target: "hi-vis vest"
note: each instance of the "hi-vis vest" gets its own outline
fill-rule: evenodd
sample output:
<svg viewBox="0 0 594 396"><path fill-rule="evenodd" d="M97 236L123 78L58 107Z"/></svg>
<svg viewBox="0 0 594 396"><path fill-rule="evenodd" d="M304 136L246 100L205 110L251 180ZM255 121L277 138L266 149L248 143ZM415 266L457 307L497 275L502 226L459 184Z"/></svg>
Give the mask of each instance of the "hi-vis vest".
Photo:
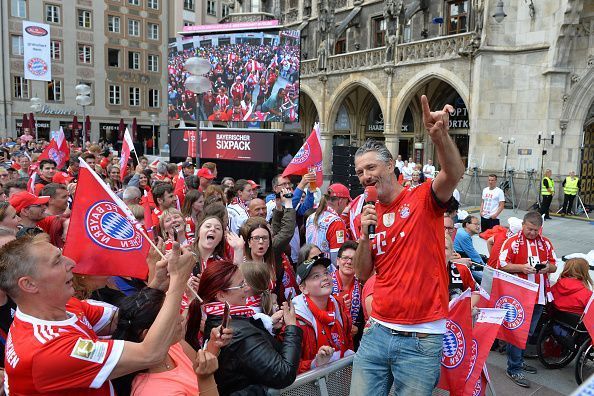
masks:
<svg viewBox="0 0 594 396"><path fill-rule="evenodd" d="M314 244L319 247L326 257L330 258L330 247L327 238L327 232L331 224L336 221L341 221L340 217L328 210L324 210L320 215L317 222L317 227L314 221L315 213L311 214L306 221L306 243L310 244Z"/></svg>
<svg viewBox="0 0 594 396"><path fill-rule="evenodd" d="M565 180L564 193L566 195L576 195L578 191L578 184L579 178L575 177L573 179L569 176L567 176Z"/></svg>
<svg viewBox="0 0 594 396"><path fill-rule="evenodd" d="M555 191L554 188L554 182L552 179L545 176L542 180L541 183L541 195L545 196L546 195L553 195ZM548 191L544 184L545 179L546 181L547 179L549 187L551 190L551 192Z"/></svg>

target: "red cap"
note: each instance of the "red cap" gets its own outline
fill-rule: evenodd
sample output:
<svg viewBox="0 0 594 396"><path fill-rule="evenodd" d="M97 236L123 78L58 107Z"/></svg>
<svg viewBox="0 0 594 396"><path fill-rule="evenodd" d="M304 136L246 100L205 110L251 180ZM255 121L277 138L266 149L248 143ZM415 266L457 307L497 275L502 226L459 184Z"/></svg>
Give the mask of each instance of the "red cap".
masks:
<svg viewBox="0 0 594 396"><path fill-rule="evenodd" d="M63 184L67 184L71 182L74 178L70 176L69 175L68 173L64 172L56 172L52 180L53 183Z"/></svg>
<svg viewBox="0 0 594 396"><path fill-rule="evenodd" d="M13 195L9 198L9 202L15 209L18 214L21 210L33 205L41 205L49 203L50 197L48 196L37 196L29 192L25 191L21 191Z"/></svg>
<svg viewBox="0 0 594 396"><path fill-rule="evenodd" d="M252 180L247 180L247 181L251 186L253 188L258 188L261 186L254 181Z"/></svg>
<svg viewBox="0 0 594 396"><path fill-rule="evenodd" d="M330 197L348 198L350 202L351 199L349 191L347 187L340 183L334 183L328 187L327 194Z"/></svg>
<svg viewBox="0 0 594 396"><path fill-rule="evenodd" d="M198 177L202 177L210 180L214 179L214 176L211 171L207 168L202 168L198 170L197 175Z"/></svg>

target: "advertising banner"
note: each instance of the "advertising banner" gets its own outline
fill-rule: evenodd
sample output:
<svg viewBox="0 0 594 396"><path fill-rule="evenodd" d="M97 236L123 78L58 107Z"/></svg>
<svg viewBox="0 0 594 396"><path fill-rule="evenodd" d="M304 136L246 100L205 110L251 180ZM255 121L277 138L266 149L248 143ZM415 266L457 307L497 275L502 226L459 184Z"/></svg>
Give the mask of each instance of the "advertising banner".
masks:
<svg viewBox="0 0 594 396"><path fill-rule="evenodd" d="M24 56L24 77L30 80L51 81L51 68L50 45L50 25L28 21L23 21L23 34Z"/></svg>
<svg viewBox="0 0 594 396"><path fill-rule="evenodd" d="M271 133L267 133L236 131L208 131L202 130L200 138L200 157L210 159L234 160L239 161L264 162L270 163L273 162L274 148L274 135Z"/></svg>

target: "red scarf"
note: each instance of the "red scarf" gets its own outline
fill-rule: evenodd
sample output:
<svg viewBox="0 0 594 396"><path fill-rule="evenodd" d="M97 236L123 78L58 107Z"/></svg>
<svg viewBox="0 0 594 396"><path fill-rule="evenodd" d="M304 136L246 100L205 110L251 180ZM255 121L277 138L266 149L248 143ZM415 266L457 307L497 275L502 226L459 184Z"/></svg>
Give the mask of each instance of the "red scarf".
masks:
<svg viewBox="0 0 594 396"><path fill-rule="evenodd" d="M243 208L246 212L248 211L248 207L247 203L243 201L238 197L233 197L230 204L233 205L238 205Z"/></svg>
<svg viewBox="0 0 594 396"><path fill-rule="evenodd" d="M305 300L308 307L314 316L317 333L317 349L325 345L333 347L337 351L341 351L341 356L347 349L347 345L343 328L339 320L336 319L335 305L331 298L328 296L327 310L323 310L317 307L315 303L305 294Z"/></svg>
<svg viewBox="0 0 594 396"><path fill-rule="evenodd" d="M255 307L260 308L261 306L261 295L257 295L253 296L247 297L246 302L246 306L251 307Z"/></svg>
<svg viewBox="0 0 594 396"><path fill-rule="evenodd" d="M206 315L223 316L224 312L225 303L221 302L211 302L203 305ZM255 314L253 309L248 306L242 306L230 305L230 312L231 316L240 316L251 317Z"/></svg>

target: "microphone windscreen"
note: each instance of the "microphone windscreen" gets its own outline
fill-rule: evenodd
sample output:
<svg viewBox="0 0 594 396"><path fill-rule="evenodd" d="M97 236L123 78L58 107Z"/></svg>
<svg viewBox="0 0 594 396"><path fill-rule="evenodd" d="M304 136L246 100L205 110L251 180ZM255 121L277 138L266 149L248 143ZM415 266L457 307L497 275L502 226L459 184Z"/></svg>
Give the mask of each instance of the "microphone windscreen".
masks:
<svg viewBox="0 0 594 396"><path fill-rule="evenodd" d="M375 186L368 186L365 188L364 195L364 202L367 203L374 203L378 200L377 190Z"/></svg>

